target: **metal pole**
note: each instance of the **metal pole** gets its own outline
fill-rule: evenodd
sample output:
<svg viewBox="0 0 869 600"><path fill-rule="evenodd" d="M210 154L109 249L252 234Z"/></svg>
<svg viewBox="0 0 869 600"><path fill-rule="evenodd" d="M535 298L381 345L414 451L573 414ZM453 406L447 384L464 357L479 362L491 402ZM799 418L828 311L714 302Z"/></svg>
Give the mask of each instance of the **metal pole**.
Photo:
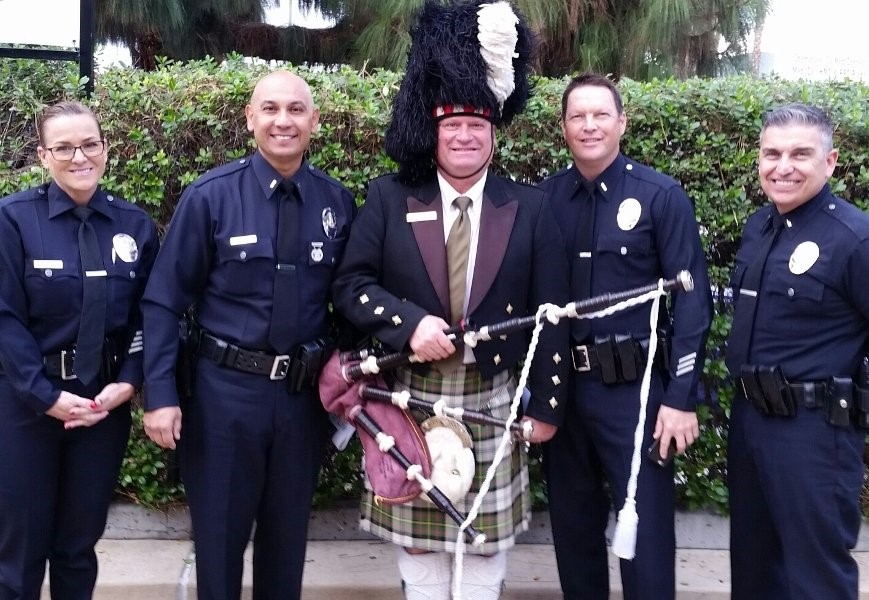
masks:
<svg viewBox="0 0 869 600"><path fill-rule="evenodd" d="M87 96L92 96L94 89L94 37L95 21L94 0L80 0L80 45L79 66L80 77L87 77L87 81L85 85L85 92Z"/></svg>

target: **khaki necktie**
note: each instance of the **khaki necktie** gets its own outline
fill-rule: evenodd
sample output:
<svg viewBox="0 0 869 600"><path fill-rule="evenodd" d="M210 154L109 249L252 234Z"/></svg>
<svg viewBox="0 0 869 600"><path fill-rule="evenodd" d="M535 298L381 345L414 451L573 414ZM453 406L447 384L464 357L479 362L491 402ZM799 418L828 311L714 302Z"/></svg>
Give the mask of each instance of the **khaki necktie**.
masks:
<svg viewBox="0 0 869 600"><path fill-rule="evenodd" d="M470 219L467 213L471 201L469 197L460 196L453 201L453 205L459 208L460 212L453 223L448 236L446 244L447 264L448 268L451 323L456 325L463 316L466 291L467 272L470 244L471 230Z"/></svg>
<svg viewBox="0 0 869 600"><path fill-rule="evenodd" d="M461 195L453 201L453 205L457 207L460 212L451 227L446 244L446 250L449 281L450 313L451 324L458 324L464 316L464 306L471 233L470 218L467 211L471 203L471 199ZM447 359L442 361L441 370L445 372L456 369L461 363L464 354L462 348L458 348L456 352Z"/></svg>

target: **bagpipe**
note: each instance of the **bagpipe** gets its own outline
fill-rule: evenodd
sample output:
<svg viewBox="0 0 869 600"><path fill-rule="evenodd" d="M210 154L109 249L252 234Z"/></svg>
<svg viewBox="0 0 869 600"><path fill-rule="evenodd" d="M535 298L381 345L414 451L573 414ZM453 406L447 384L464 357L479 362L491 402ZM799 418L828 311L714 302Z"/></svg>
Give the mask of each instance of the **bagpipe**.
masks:
<svg viewBox="0 0 869 600"><path fill-rule="evenodd" d="M399 352L380 354L372 349L362 351L346 352L341 354L342 375L346 381L352 382L368 375L375 375L383 371L424 361L412 352ZM479 341L486 341L504 335L533 327L538 322L535 315L513 318L494 324L475 328L471 322L464 320L457 325L448 329L443 333L458 347L463 343L474 348ZM559 310L558 317L580 318L592 314L621 302L644 296L659 289L660 284L656 283L624 291L604 294L583 300L574 301ZM688 271L680 271L675 278L661 282L661 287L665 292L674 291L690 292L694 289L693 279Z"/></svg>
<svg viewBox="0 0 869 600"><path fill-rule="evenodd" d="M485 542L485 535L472 527L470 523L488 486L488 476L481 489L468 517L463 517L448 496L431 482L432 465L424 434L407 409L420 409L438 416L448 417L459 421L499 427L505 430L502 447L508 445L512 437L529 440L532 434L530 423L514 421L520 394L526 383L539 331L548 322L555 324L562 318L598 318L650 300L654 301L653 318L657 318L658 301L661 296L672 291L690 292L695 288L689 271L680 271L675 278L620 292L610 293L572 302L562 307L542 305L534 315L513 318L478 328L466 320L445 332L457 347L470 346L507 334L534 327L534 331L513 403L511 417L505 422L487 414L447 406L443 401L431 402L412 397L408 391L389 391L379 374L398 367L425 362L412 352L383 352L371 349L333 354L320 376L320 398L326 410L354 424L363 446L367 476L377 502L392 504L407 502L424 494L459 526L472 544L478 546ZM650 365L655 349L656 339L653 326L649 350ZM503 447L494 460L497 464L503 453Z"/></svg>

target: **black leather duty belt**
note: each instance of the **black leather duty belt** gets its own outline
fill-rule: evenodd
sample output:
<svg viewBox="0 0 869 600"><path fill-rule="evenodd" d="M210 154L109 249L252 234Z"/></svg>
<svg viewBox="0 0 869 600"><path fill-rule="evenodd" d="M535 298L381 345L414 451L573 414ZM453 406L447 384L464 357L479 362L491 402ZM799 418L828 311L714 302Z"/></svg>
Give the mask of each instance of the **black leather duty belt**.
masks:
<svg viewBox="0 0 869 600"><path fill-rule="evenodd" d="M571 346L572 365L576 372L588 372L600 367L601 363L598 353L597 345L591 344L575 345ZM644 340L634 340L633 344L636 350L635 359L638 366L643 367L648 348L648 339ZM665 350L659 342L659 353ZM656 365L658 361L656 357Z"/></svg>
<svg viewBox="0 0 869 600"><path fill-rule="evenodd" d="M598 337L591 343L571 346L572 365L575 371L581 373L595 371L604 384L630 383L639 380L643 374L648 353L649 339L638 339L629 334L612 334ZM663 373L669 372L669 342L667 336L659 335L659 349L655 357L655 366Z"/></svg>
<svg viewBox="0 0 869 600"><path fill-rule="evenodd" d="M785 385L789 392L791 397L796 405L811 409L824 407L829 393L829 389L826 381L806 381L804 382L786 382ZM754 402L762 401L764 398L762 394L751 389L750 382L741 377L737 379L747 399Z"/></svg>
<svg viewBox="0 0 869 600"><path fill-rule="evenodd" d="M49 377L58 377L62 380L66 381L78 379L74 371L74 362L75 350L62 350L61 352L43 356L43 362L45 375Z"/></svg>
<svg viewBox="0 0 869 600"><path fill-rule="evenodd" d="M272 380L285 380L289 374L292 362L292 354L274 355L258 351L244 349L203 331L198 334L198 354L220 365L251 374L266 375Z"/></svg>
<svg viewBox="0 0 869 600"><path fill-rule="evenodd" d="M796 404L811 409L824 407L828 396L829 391L826 382L810 382L794 382L788 384L793 398Z"/></svg>
<svg viewBox="0 0 869 600"><path fill-rule="evenodd" d="M78 378L75 372L75 348L43 356L43 371L47 377L58 378L64 381L76 380ZM100 374L103 381L113 380L117 373L117 369L126 350L125 334L108 336L104 339L103 354Z"/></svg>
<svg viewBox="0 0 869 600"><path fill-rule="evenodd" d="M588 372L600 366L596 348L594 345L577 345L571 347L572 362L574 370L578 372Z"/></svg>

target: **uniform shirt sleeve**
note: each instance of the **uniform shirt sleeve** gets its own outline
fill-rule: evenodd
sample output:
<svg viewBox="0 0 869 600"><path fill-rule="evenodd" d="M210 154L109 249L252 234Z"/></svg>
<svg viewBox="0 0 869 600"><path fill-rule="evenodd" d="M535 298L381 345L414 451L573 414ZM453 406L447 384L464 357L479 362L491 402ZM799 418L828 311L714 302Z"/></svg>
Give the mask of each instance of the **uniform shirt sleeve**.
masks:
<svg viewBox="0 0 869 600"><path fill-rule="evenodd" d="M868 327L869 325L869 288L866 284L866 276L869 271L869 238L860 242L848 260L845 271L845 284L848 295L852 300L857 310L862 314ZM868 353L869 348L865 348Z"/></svg>
<svg viewBox="0 0 869 600"><path fill-rule="evenodd" d="M61 390L52 384L44 375L41 351L36 340L27 328L28 317L27 300L23 282L24 264L24 254L21 242L21 233L7 211L0 210L0 362L7 377L21 400L39 415L52 407L59 397Z"/></svg>
<svg viewBox="0 0 869 600"><path fill-rule="evenodd" d="M698 401L697 387L704 368L706 342L712 317L712 299L705 258L692 205L684 190L677 185L672 185L662 197L663 202L653 204L658 210L653 213L655 233L663 276L668 279L673 278L680 270L688 270L694 281L694 289L691 293L678 292L672 295L672 329L669 382L663 404L681 410L694 410Z"/></svg>
<svg viewBox="0 0 869 600"><path fill-rule="evenodd" d="M144 408L148 410L180 405L174 378L179 345L179 320L196 299L204 285L211 268L212 254L211 220L207 203L196 186L190 186L184 193L172 219L151 273L142 301L142 309L144 320L144 374L146 385Z"/></svg>
<svg viewBox="0 0 869 600"><path fill-rule="evenodd" d="M397 351L406 349L408 341L427 311L411 302L403 301L386 290L382 283L382 266L385 261L396 259L383 255L383 242L387 234L387 208L377 182L372 181L366 201L353 225L343 257L332 286L332 294L336 308L355 326ZM382 319L372 311L371 306L384 307L383 314L397 316L394 320Z"/></svg>
<svg viewBox="0 0 869 600"><path fill-rule="evenodd" d="M143 321L141 300L149 276L157 256L158 242L156 227L153 222L148 219L147 237L143 245L139 259L143 268L142 276L138 278L139 284L136 295L132 300L127 328L125 355L116 381L128 383L137 389L141 389L144 377L143 372Z"/></svg>

